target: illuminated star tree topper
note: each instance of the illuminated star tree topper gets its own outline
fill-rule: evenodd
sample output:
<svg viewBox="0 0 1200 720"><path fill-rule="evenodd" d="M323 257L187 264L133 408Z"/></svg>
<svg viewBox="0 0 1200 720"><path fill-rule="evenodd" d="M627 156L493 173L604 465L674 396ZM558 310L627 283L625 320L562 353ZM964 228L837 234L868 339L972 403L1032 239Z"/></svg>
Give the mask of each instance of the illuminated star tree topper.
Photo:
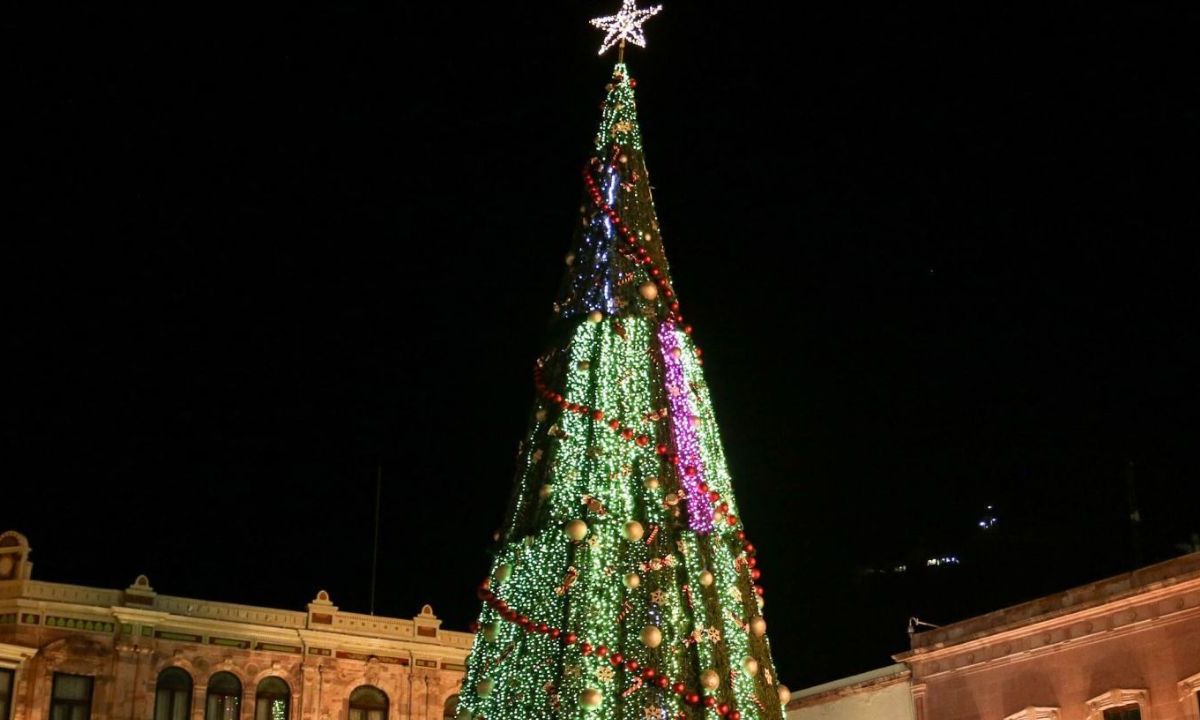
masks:
<svg viewBox="0 0 1200 720"><path fill-rule="evenodd" d="M646 43L642 25L651 17L661 11L662 6L658 5L644 9L636 7L636 0L622 0L622 5L618 13L614 15L592 19L590 24L606 32L599 54L603 55L614 45L619 43L619 61L623 61L623 52L626 40L644 49Z"/></svg>

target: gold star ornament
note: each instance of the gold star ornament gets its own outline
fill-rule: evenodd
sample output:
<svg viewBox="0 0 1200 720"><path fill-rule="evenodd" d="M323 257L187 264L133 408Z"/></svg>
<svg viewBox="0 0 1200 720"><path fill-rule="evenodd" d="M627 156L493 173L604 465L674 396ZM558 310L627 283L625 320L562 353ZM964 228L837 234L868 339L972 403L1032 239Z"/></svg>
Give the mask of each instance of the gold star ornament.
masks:
<svg viewBox="0 0 1200 720"><path fill-rule="evenodd" d="M617 15L595 18L590 21L593 26L605 32L606 34L599 52L602 55L612 47L620 42L623 47L625 41L644 48L646 43L642 25L647 20L661 11L663 6L659 5L643 9L636 7L636 0L622 0L622 5Z"/></svg>

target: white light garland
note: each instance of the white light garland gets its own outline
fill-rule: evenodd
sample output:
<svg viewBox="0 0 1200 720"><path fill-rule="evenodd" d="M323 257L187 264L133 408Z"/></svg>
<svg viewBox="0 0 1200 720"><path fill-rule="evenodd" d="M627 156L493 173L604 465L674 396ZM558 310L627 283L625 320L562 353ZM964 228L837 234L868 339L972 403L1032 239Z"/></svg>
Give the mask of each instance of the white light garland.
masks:
<svg viewBox="0 0 1200 720"><path fill-rule="evenodd" d="M593 26L606 32L599 54L603 55L606 51L619 42L628 41L640 47L646 47L646 42L642 27L643 23L663 9L661 5L643 9L637 8L635 4L637 0L622 0L622 7L616 15L597 18L590 21Z"/></svg>

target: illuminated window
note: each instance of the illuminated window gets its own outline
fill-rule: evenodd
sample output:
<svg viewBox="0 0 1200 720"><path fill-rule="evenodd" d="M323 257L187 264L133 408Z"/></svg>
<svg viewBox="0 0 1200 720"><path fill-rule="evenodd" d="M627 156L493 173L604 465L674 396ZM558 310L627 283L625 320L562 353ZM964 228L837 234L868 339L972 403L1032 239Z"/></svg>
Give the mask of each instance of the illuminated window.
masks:
<svg viewBox="0 0 1200 720"><path fill-rule="evenodd" d="M357 687L351 694L349 700L349 715L348 720L386 720L388 713L388 699L386 694L377 688L365 685Z"/></svg>
<svg viewBox="0 0 1200 720"><path fill-rule="evenodd" d="M84 676L61 673L54 673L53 680L51 704L49 720L88 720L90 714L93 684L93 678L89 676Z"/></svg>
<svg viewBox="0 0 1200 720"><path fill-rule="evenodd" d="M156 686L154 720L188 720L190 713L193 683L190 674L178 667L171 667L164 670L159 674Z"/></svg>
<svg viewBox="0 0 1200 720"><path fill-rule="evenodd" d="M6 669L0 669L0 720L8 720L11 714L11 699L13 691L14 677L14 671Z"/></svg>
<svg viewBox="0 0 1200 720"><path fill-rule="evenodd" d="M1141 720L1141 710L1139 704L1132 704L1119 707L1109 708L1104 710L1103 715L1103 720Z"/></svg>
<svg viewBox="0 0 1200 720"><path fill-rule="evenodd" d="M449 720L456 717L457 713L457 705L460 697L456 694L451 696L444 702L443 716L443 720Z"/></svg>
<svg viewBox="0 0 1200 720"><path fill-rule="evenodd" d="M205 714L205 720L238 720L242 685L236 676L228 672L219 672L210 677L207 692Z"/></svg>
<svg viewBox="0 0 1200 720"><path fill-rule="evenodd" d="M268 677L261 681L258 686L256 692L255 720L288 720L290 697L290 689L287 683L279 677Z"/></svg>

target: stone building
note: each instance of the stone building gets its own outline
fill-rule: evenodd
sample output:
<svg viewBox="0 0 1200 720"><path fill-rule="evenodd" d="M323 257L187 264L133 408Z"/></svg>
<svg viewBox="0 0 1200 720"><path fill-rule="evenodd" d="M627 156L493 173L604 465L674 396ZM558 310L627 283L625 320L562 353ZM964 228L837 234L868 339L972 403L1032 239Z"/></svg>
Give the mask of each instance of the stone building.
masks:
<svg viewBox="0 0 1200 720"><path fill-rule="evenodd" d="M912 636L911 649L894 657L910 667L916 720L1200 720L1200 553L1196 553Z"/></svg>
<svg viewBox="0 0 1200 720"><path fill-rule="evenodd" d="M322 590L303 612L159 595L143 575L125 590L111 590L32 580L29 543L17 532L0 533L0 720L436 720L453 715L472 634L444 630L428 605L411 620L342 612Z"/></svg>
<svg viewBox="0 0 1200 720"><path fill-rule="evenodd" d="M786 707L787 720L914 720L909 669L901 663L805 689L793 694Z"/></svg>
<svg viewBox="0 0 1200 720"><path fill-rule="evenodd" d="M1200 552L911 636L911 649L894 657L900 664L795 692L787 706L788 720L1098 720L1200 720Z"/></svg>

